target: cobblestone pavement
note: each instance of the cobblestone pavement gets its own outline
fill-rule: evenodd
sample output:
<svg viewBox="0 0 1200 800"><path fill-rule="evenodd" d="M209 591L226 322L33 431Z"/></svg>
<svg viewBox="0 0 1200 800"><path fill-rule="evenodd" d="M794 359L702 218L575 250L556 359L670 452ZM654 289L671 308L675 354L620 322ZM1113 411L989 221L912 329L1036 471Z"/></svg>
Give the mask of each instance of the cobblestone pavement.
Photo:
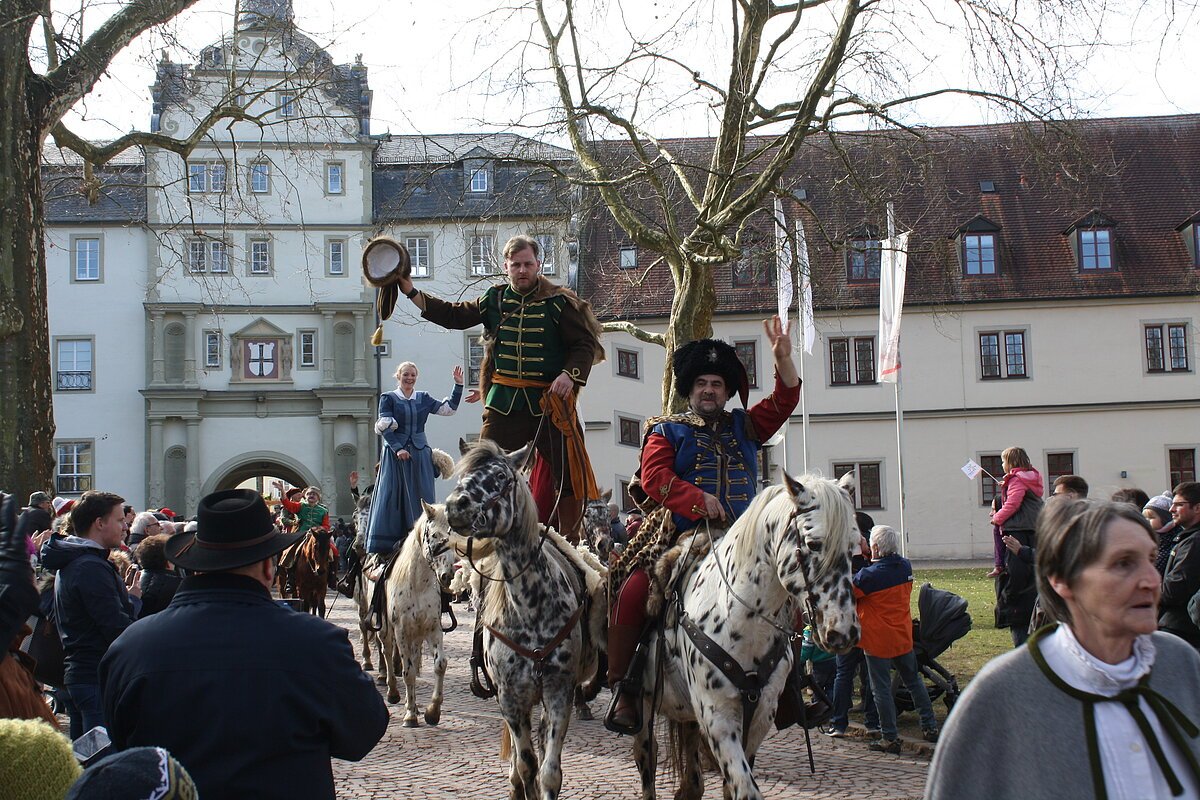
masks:
<svg viewBox="0 0 1200 800"><path fill-rule="evenodd" d="M461 626L445 638L450 663L445 680L445 701L440 725L402 728L403 706L391 706L392 718L386 735L362 762L333 761L338 797L344 800L389 800L409 797L418 800L497 800L508 796L507 763L499 760L500 720L495 700L480 700L470 694L468 661L472 620L464 605L455 606ZM870 752L862 739L832 740L813 732L816 775L809 775L802 732L795 728L771 736L759 750L755 772L765 797L781 800L816 800L826 798L921 798L929 760L908 755L894 756ZM597 721L572 721L563 755L563 798L597 800L640 797L640 781L632 759L629 740L609 732ZM353 604L340 596L329 618L333 622L349 629L357 655L360 641ZM672 798L675 789L666 764L659 764L659 797ZM429 665L418 681L418 704L423 711L432 689ZM716 772L706 774L706 798L721 798L720 778ZM610 697L606 690L591 704L595 716L600 717ZM660 738L660 754L666 750L665 735Z"/></svg>

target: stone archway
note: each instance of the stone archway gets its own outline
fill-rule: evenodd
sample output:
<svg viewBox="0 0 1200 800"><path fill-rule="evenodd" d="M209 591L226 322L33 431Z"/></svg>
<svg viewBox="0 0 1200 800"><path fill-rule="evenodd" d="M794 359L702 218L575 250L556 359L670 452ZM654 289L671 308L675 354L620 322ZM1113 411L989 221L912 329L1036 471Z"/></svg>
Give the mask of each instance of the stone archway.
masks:
<svg viewBox="0 0 1200 800"><path fill-rule="evenodd" d="M277 477L296 486L319 485L316 476L305 466L289 456L274 451L256 451L242 454L224 463L213 472L203 484L201 496L224 489L234 488L247 479L263 475Z"/></svg>

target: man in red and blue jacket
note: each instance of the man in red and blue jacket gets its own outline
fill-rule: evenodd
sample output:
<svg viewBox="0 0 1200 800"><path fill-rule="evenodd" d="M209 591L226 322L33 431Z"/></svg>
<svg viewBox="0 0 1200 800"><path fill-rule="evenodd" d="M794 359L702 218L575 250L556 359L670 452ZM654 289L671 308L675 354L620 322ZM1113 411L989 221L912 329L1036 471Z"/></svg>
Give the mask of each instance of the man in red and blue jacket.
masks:
<svg viewBox="0 0 1200 800"><path fill-rule="evenodd" d="M870 744L872 750L899 754L900 746L896 722L896 710L891 688L891 667L895 665L918 710L925 740L936 741L938 730L931 703L914 654L910 604L913 580L911 563L899 554L900 535L892 527L880 525L872 528L870 540L873 562L854 575L853 584L862 631L859 645L865 653L872 690L884 740Z"/></svg>

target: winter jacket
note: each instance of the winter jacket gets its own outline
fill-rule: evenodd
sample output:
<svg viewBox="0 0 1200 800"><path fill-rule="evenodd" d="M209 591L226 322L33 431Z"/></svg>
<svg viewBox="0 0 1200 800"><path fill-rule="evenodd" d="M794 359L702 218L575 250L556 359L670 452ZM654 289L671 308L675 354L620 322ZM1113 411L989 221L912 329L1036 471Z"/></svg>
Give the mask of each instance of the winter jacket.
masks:
<svg viewBox="0 0 1200 800"><path fill-rule="evenodd" d="M1163 582L1159 610L1159 628L1183 638L1194 647L1200 648L1200 629L1188 614L1187 606L1192 597L1200 590L1200 547L1197 542L1200 525L1179 533L1171 552Z"/></svg>
<svg viewBox="0 0 1200 800"><path fill-rule="evenodd" d="M904 655L913 649L912 620L910 603L913 580L911 562L898 555L892 555L880 559L856 573L853 580L855 597L862 630L859 646L866 654L879 658L892 658Z"/></svg>
<svg viewBox="0 0 1200 800"><path fill-rule="evenodd" d="M147 570L142 573L140 580L142 606L139 618L144 618L163 610L167 607L177 590L182 579L179 575L173 572L162 570Z"/></svg>
<svg viewBox="0 0 1200 800"><path fill-rule="evenodd" d="M1025 628L1029 625L1037 599L1037 591L1035 571L1035 552L1036 546L1035 529L1011 529L1007 534L1016 538L1021 546L1016 553L1004 548L1004 571L996 580L997 601L995 614L997 627Z"/></svg>
<svg viewBox="0 0 1200 800"><path fill-rule="evenodd" d="M1018 530L1035 530L1038 513L1042 509L1043 481L1041 475L1036 469L1014 469L1004 476L1001 482L1000 490L1003 503L1001 507L992 517L993 524L999 525L1003 531Z"/></svg>
<svg viewBox="0 0 1200 800"><path fill-rule="evenodd" d="M106 722L116 749L155 745L167 749L190 773L203 800L283 799L333 800L335 794L330 757L355 761L364 757L386 732L388 712L381 696L355 659L346 631L315 616L298 613L275 603L267 589L251 578L235 574L217 573L186 577L166 610L133 624L110 648L100 667Z"/></svg>
<svg viewBox="0 0 1200 800"><path fill-rule="evenodd" d="M57 626L63 642L65 665L65 680L67 685L98 685L97 669L101 659L112 642L136 619L140 602L129 596L124 583L107 557L108 551L88 539L70 536L50 539L42 548L41 559L45 568L57 571L54 596Z"/></svg>
<svg viewBox="0 0 1200 800"><path fill-rule="evenodd" d="M29 539L39 532L50 529L52 525L51 513L39 507L29 507L22 510L17 522L16 531L17 535Z"/></svg>

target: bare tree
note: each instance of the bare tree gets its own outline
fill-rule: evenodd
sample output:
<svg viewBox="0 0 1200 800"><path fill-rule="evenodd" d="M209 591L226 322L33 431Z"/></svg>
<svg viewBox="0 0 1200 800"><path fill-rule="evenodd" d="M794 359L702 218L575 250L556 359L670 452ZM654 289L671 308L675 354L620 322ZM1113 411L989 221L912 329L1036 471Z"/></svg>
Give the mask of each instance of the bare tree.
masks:
<svg viewBox="0 0 1200 800"><path fill-rule="evenodd" d="M736 259L770 224L768 208L774 194L788 194L788 169L809 138L836 145L837 132L852 127L918 133L908 122L917 103L954 95L992 106L1007 118L1050 120L1071 114L1079 69L1100 42L1107 5L1089 0L1039 0L1027 5L998 0L951 0L903 5L871 0L738 0L690 3L640 30L635 11L615 3L598 7L575 0L532 0L537 21L531 41L541 39L559 114L549 123L565 133L579 160L578 182L593 189L627 237L667 267L675 289L664 344L667 350L710 334L716 303L712 270ZM678 124L688 110L693 128L712 130L712 138L701 147L669 142L655 131L664 116ZM927 78L943 49L961 55L960 84L938 85ZM522 53L519 83L527 89L541 77L531 53ZM663 408L672 406L670 358L662 386ZM608 326L655 341L626 322ZM604 16L624 22L594 33ZM685 62L699 40L707 53ZM679 47L690 36L692 50Z"/></svg>

